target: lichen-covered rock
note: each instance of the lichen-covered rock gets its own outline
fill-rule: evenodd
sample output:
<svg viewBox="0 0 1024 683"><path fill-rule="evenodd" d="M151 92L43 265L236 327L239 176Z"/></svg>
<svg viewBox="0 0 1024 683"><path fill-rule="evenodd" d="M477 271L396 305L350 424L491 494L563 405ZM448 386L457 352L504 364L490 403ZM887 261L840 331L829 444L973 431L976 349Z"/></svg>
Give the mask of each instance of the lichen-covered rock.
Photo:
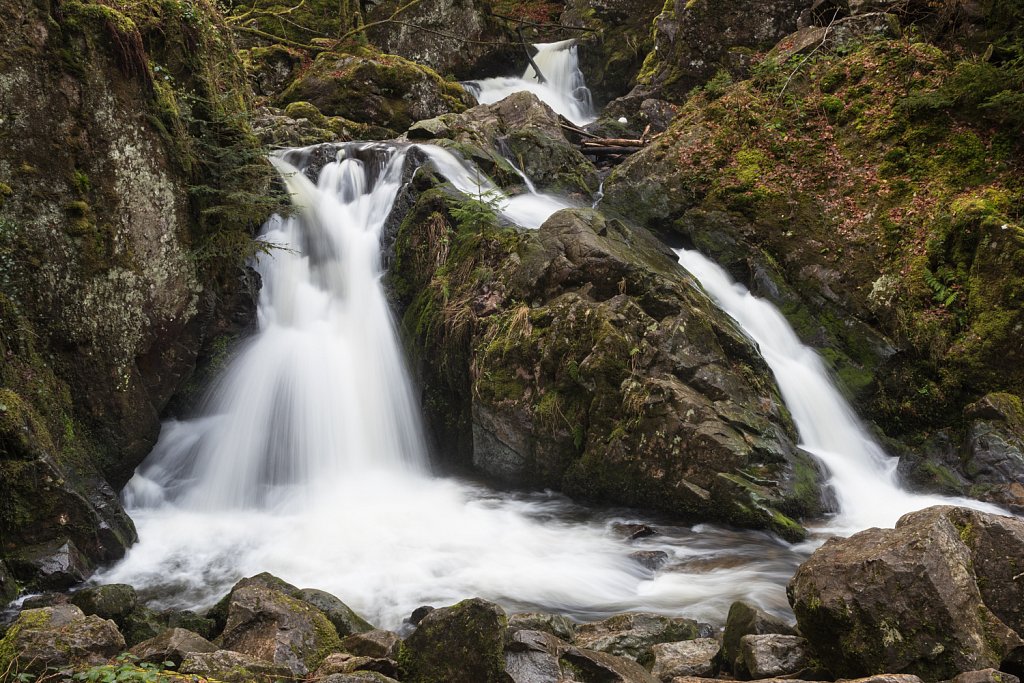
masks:
<svg viewBox="0 0 1024 683"><path fill-rule="evenodd" d="M451 683L502 683L506 681L504 653L507 617L499 606L475 597L450 607L435 609L422 619L416 629L405 641L400 656L403 673L402 680L414 683L431 683L437 681L447 681Z"/></svg>
<svg viewBox="0 0 1024 683"><path fill-rule="evenodd" d="M754 634L743 636L740 640L739 654L738 658L742 663L743 672L754 679L774 678L794 675L808 668L812 661L810 652L804 639L793 635L769 634L761 635Z"/></svg>
<svg viewBox="0 0 1024 683"><path fill-rule="evenodd" d="M669 682L678 677L686 676L703 677L711 677L717 670L716 662L721 646L715 638L697 638L689 641L660 643L652 646L653 664L650 672L660 680Z"/></svg>
<svg viewBox="0 0 1024 683"><path fill-rule="evenodd" d="M288 668L250 655L228 650L218 650L210 653L192 653L185 657L179 669L181 674L194 674L229 683L277 683L281 680L294 679L294 672Z"/></svg>
<svg viewBox="0 0 1024 683"><path fill-rule="evenodd" d="M248 585L237 586L232 590L227 605L225 628L218 641L223 648L261 659L286 668L294 674L302 676L316 669L327 655L340 649L340 640L333 624L319 609L279 589L251 581Z"/></svg>
<svg viewBox="0 0 1024 683"><path fill-rule="evenodd" d="M740 654L740 640L747 635L781 634L786 635L796 635L794 628L781 619L769 614L758 608L741 601L736 601L730 607L726 620L721 649L723 663L729 669L733 669L735 663Z"/></svg>
<svg viewBox="0 0 1024 683"><path fill-rule="evenodd" d="M130 649L131 654L137 657L142 661L160 664L166 661L171 661L178 665L189 655L193 653L212 653L218 649L214 644L197 634L182 628L168 628L153 638L137 644Z"/></svg>
<svg viewBox="0 0 1024 683"><path fill-rule="evenodd" d="M104 619L110 619L116 621L123 618L136 608L138 604L138 595L132 586L125 584L107 584L77 591L70 597L70 602L80 608L87 615L96 615Z"/></svg>
<svg viewBox="0 0 1024 683"><path fill-rule="evenodd" d="M656 644L692 640L704 634L699 624L694 620L682 618L674 618L650 613L630 612L615 616L600 622L584 624L577 628L575 643L581 647L645 662L652 661L651 647Z"/></svg>
<svg viewBox="0 0 1024 683"><path fill-rule="evenodd" d="M125 649L125 642L114 623L96 616L86 616L77 606L65 604L35 609L24 610L10 627L0 642L0 671L39 674L49 667L60 667L68 665L86 665L102 663Z"/></svg>
<svg viewBox="0 0 1024 683"><path fill-rule="evenodd" d="M397 56L377 53L363 48L354 54L325 52L318 55L311 66L282 93L278 101L281 105L300 101L309 102L327 116L338 116L360 123L370 124L395 131L395 136L417 120L431 118L444 113L463 111L473 100L458 83L446 81L430 68L421 66Z"/></svg>
<svg viewBox="0 0 1024 683"><path fill-rule="evenodd" d="M882 672L911 673L927 680L948 679L963 671L999 666L1007 655L1024 647L1024 641L1015 629L1021 627L1021 586L1010 575L1024 553L1024 521L960 508L935 507L903 516L893 530L869 529L846 539L831 539L800 567L787 589L801 630L824 666L837 675L850 677Z"/></svg>

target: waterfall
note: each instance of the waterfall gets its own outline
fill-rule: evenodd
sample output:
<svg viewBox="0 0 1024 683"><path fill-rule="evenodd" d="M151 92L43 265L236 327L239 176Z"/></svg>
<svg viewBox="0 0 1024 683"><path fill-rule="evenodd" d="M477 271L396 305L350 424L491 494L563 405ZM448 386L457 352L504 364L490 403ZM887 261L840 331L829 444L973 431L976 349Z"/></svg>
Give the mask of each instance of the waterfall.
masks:
<svg viewBox="0 0 1024 683"><path fill-rule="evenodd" d="M592 620L627 610L650 610L720 621L733 600L744 599L779 613L787 609L782 587L802 557L792 547L763 533L702 526L692 529L585 509L553 493L517 494L494 492L473 483L430 476L416 406L381 283L381 231L401 186L405 164L424 157L457 188L471 196L487 193L507 218L533 228L566 203L534 191L508 197L477 169L440 147L361 143L337 145L337 157L314 175L310 150L287 150L273 159L298 207L294 214L274 217L264 226L262 239L279 247L256 265L263 279L256 334L231 359L198 418L165 423L159 442L125 490L125 501L141 538L122 561L96 577L98 581L131 583L154 608L203 608L218 600L240 577L268 571L292 583L332 591L380 627L396 628L416 606L449 604L473 595L495 600L512 609L540 609ZM657 524L661 535L629 543L613 530L619 522ZM664 553L670 570L655 572L629 556L638 549Z"/></svg>
<svg viewBox="0 0 1024 683"><path fill-rule="evenodd" d="M532 92L556 112L577 125L584 125L595 120L596 116L591 96L579 67L577 48L574 39L557 42L534 44L537 52L533 59L544 78L544 83L540 82L532 66L527 67L522 77L499 77L465 82L465 86L476 98L480 104L490 104L500 101L514 92L525 91Z"/></svg>
<svg viewBox="0 0 1024 683"><path fill-rule="evenodd" d="M829 483L839 504L839 512L827 529L832 533L850 533L873 526L892 527L902 514L932 505L960 505L1006 514L998 508L975 500L909 493L900 487L896 473L897 459L889 456L866 431L831 379L820 357L810 348L802 344L782 314L770 303L754 296L744 287L733 282L724 270L695 251L678 248L677 253L681 265L696 278L716 303L733 318L756 345L773 373L785 404L798 430L802 448L818 459L830 473Z"/></svg>

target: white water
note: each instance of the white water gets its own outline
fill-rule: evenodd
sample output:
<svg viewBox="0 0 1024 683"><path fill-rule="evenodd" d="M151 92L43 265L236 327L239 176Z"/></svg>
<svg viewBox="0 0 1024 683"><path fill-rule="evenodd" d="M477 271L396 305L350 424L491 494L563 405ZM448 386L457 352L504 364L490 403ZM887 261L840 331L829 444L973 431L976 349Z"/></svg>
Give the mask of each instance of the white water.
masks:
<svg viewBox="0 0 1024 683"><path fill-rule="evenodd" d="M722 268L695 251L679 249L677 253L681 265L694 276L717 304L736 321L749 338L755 342L774 375L786 406L792 415L804 449L820 460L830 473L829 483L837 498L839 512L827 527L830 533L847 534L870 527L892 527L903 514L932 505L960 505L1005 514L1001 509L975 500L909 493L900 487L896 474L898 459L888 456L865 430L830 378L819 356L801 343L781 313L771 303L753 296L744 286L734 283Z"/></svg>
<svg viewBox="0 0 1024 683"><path fill-rule="evenodd" d="M465 84L475 96L480 104L490 104L500 101L514 92L527 91L532 92L556 112L577 125L585 125L597 119L592 100L579 67L576 45L574 39L559 42L535 44L538 53L532 58L544 77L545 83L540 83L532 66L528 66L521 78L502 77L471 81Z"/></svg>
<svg viewBox="0 0 1024 683"><path fill-rule="evenodd" d="M489 598L510 607L562 611L581 618L597 618L629 609L653 610L721 621L731 601L743 598L779 613L787 608L782 587L802 557L788 545L765 534L702 527L693 529L660 526L662 535L630 543L612 528L617 521L633 521L610 512L596 514L555 495L519 496L497 493L467 482L430 477L414 401L381 284L380 232L398 190L409 148L355 143L340 147L343 158L324 167L315 185L293 167L306 164L305 151L292 151L275 160L300 210L293 216L270 220L263 239L286 247L258 264L264 285L259 304L259 333L238 351L198 419L165 424L159 443L127 488L125 498L141 538L124 559L96 580L134 584L154 606L195 608L212 604L243 576L268 571L298 585L331 591L379 626L395 629L417 605L448 604L473 595ZM452 184L469 194L498 191L491 182L442 149L420 147ZM525 204L498 192L502 212L534 227L561 205L530 192ZM636 550L660 550L669 557L665 570L655 573L628 556Z"/></svg>

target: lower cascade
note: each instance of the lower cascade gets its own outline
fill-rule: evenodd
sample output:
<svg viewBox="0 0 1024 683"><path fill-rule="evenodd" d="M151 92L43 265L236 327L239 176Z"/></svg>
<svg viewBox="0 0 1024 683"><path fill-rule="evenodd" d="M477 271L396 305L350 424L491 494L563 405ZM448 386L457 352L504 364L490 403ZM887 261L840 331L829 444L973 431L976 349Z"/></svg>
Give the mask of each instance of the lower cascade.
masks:
<svg viewBox="0 0 1024 683"><path fill-rule="evenodd" d="M764 533L651 521L662 533L627 544L616 530L618 524L645 522L627 514L589 510L552 493L509 494L464 481L431 475L415 401L382 283L381 235L409 163L424 158L457 189L469 195L487 193L509 221L533 229L568 202L533 191L510 197L450 152L428 145L348 143L336 146L338 156L315 174L311 150L288 150L273 158L297 204L295 214L268 220L261 239L277 247L256 265L264 281L258 311L259 332L241 347L214 388L199 418L165 424L159 443L125 490L125 499L142 540L98 581L132 583L157 607L210 606L240 577L267 571L297 585L314 586L338 595L381 628L396 628L415 607L481 596L514 609L541 609L590 620L629 610L647 610L721 622L731 602L740 598L777 613L788 610L783 587L814 544L793 546ZM830 470L840 512L825 531L843 534L873 524L891 525L900 513L950 499L907 495L895 483L893 463L863 431L828 379L816 356L799 342L776 310L730 283L721 270L693 252L680 252L680 261L759 346L775 375L807 449ZM660 570L648 569L629 555L638 551L663 551L669 559Z"/></svg>

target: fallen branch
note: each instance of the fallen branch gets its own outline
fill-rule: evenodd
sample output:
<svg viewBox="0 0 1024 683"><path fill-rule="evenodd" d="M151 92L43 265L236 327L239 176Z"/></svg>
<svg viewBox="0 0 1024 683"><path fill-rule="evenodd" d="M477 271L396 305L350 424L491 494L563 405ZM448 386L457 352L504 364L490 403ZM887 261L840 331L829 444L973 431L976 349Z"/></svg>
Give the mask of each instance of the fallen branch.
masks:
<svg viewBox="0 0 1024 683"><path fill-rule="evenodd" d="M543 84L546 83L546 79L539 68L534 61L522 32L522 28L521 26L516 29L525 54L529 64L533 69L539 84Z"/></svg>
<svg viewBox="0 0 1024 683"><path fill-rule="evenodd" d="M614 146L642 146L646 143L641 139L602 138L596 138L582 142L585 145Z"/></svg>
<svg viewBox="0 0 1024 683"><path fill-rule="evenodd" d="M559 116L561 128L566 131L590 138L596 139L600 137L596 135L580 128L567 121L564 117Z"/></svg>
<svg viewBox="0 0 1024 683"><path fill-rule="evenodd" d="M623 154L632 153L642 150L643 146L585 146L581 151L585 154L599 155L608 154Z"/></svg>

